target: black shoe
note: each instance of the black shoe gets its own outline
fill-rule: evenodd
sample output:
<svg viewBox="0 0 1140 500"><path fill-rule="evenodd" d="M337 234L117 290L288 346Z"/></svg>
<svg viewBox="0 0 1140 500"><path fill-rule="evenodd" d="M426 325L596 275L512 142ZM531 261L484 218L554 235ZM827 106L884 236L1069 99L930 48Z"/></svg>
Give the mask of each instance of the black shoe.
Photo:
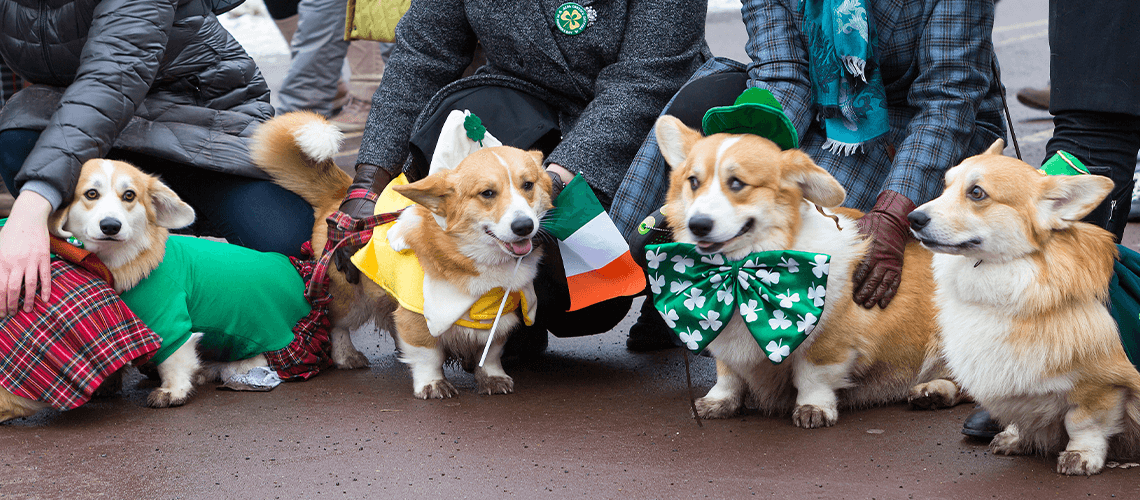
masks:
<svg viewBox="0 0 1140 500"><path fill-rule="evenodd" d="M513 330L505 345L501 358L502 364L514 364L535 359L541 356L548 347L549 335L545 327L541 327L537 325L519 327Z"/></svg>
<svg viewBox="0 0 1140 500"><path fill-rule="evenodd" d="M1050 87L1044 88L1024 88L1018 91L1016 95L1019 102L1028 107L1040 110L1049 110L1051 95Z"/></svg>
<svg viewBox="0 0 1140 500"><path fill-rule="evenodd" d="M971 437L987 441L991 440L1005 428L1000 423L992 418L987 410L983 409L979 409L967 417L963 425L962 433Z"/></svg>
<svg viewBox="0 0 1140 500"><path fill-rule="evenodd" d="M636 352L648 352L674 348L681 345L678 338L653 306L651 297L647 297L641 309L641 314L637 321L630 329L626 345L628 350Z"/></svg>

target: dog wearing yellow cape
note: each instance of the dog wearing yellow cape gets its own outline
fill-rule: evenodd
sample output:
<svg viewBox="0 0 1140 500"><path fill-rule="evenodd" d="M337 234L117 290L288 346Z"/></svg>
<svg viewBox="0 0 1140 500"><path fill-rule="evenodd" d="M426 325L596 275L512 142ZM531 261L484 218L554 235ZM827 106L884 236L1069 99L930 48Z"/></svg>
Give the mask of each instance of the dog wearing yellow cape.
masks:
<svg viewBox="0 0 1140 500"><path fill-rule="evenodd" d="M457 359L466 370L474 372L480 394L513 393L514 382L504 371L499 360L509 332L521 322L532 322L537 308L532 282L543 252L534 242L543 216L551 207L551 181L543 171L541 153L503 146L488 133L479 142L468 137L462 124L470 113L456 111L446 120L427 178L409 184L401 175L388 186L375 207L378 214L404 209L396 222L376 228L371 241L351 259L369 279L351 285L334 266L329 266L330 277L333 361L341 368L367 367L367 359L352 344L349 333L375 318L377 326L394 334L403 361L412 371L414 396L422 399L455 397L459 391L444 377L443 366L448 359ZM327 240L326 218L338 208L352 180L332 162L342 139L340 132L316 114L299 112L282 115L261 125L255 137L253 160L281 186L297 193L316 207L312 246L319 251ZM476 367L505 292L506 305L483 364Z"/></svg>

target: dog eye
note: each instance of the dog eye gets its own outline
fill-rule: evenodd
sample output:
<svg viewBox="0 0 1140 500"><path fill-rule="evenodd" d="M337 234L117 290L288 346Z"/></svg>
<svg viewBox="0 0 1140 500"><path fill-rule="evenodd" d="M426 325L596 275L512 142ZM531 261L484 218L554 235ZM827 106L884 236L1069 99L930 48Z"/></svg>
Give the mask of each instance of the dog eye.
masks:
<svg viewBox="0 0 1140 500"><path fill-rule="evenodd" d="M88 189L88 190L84 192L84 197L89 200L94 200L98 198L99 194L97 190L93 189Z"/></svg>
<svg viewBox="0 0 1140 500"><path fill-rule="evenodd" d="M689 182L692 190L694 190L694 191L698 189L700 185L700 181L694 176L690 176L688 179Z"/></svg>
<svg viewBox="0 0 1140 500"><path fill-rule="evenodd" d="M527 181L522 184L522 189L526 191L529 191L533 189L534 183L530 181Z"/></svg>
<svg viewBox="0 0 1140 500"><path fill-rule="evenodd" d="M979 201L984 199L987 197L987 193L979 186L974 185L969 191L967 196L974 201Z"/></svg>
<svg viewBox="0 0 1140 500"><path fill-rule="evenodd" d="M122 196L122 200L129 202L134 201L136 197L136 193L132 190L128 190L124 192Z"/></svg>
<svg viewBox="0 0 1140 500"><path fill-rule="evenodd" d="M742 181L734 176L728 180L728 187L732 192L737 192L743 189L747 185Z"/></svg>
<svg viewBox="0 0 1140 500"><path fill-rule="evenodd" d="M496 193L495 191L491 189L487 189L487 190L481 192L480 194L483 198L490 199L494 197L495 197Z"/></svg>

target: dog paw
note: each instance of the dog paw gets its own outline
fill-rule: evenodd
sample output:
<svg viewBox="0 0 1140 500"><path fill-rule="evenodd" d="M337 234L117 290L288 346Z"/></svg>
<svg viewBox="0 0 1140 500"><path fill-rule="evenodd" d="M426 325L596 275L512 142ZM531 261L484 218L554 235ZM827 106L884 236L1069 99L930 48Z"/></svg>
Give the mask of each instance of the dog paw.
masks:
<svg viewBox="0 0 1140 500"><path fill-rule="evenodd" d="M162 408L182 406L188 401L191 395L191 390L181 394L177 394L174 392L163 388L159 388L152 391L147 398L147 406L153 408Z"/></svg>
<svg viewBox="0 0 1140 500"><path fill-rule="evenodd" d="M1008 425L1006 429L996 435L991 441L989 447L991 452L995 454L1008 455L1014 455L1021 454L1021 442L1019 432L1015 425Z"/></svg>
<svg viewBox="0 0 1140 500"><path fill-rule="evenodd" d="M941 379L917 385L912 388L908 396L908 402L912 409L929 410L951 407L958 403L958 389L952 381Z"/></svg>
<svg viewBox="0 0 1140 500"><path fill-rule="evenodd" d="M369 362L366 356L362 353L354 348L348 348L338 351L334 349L333 358L334 363L338 369L360 369L369 367Z"/></svg>
<svg viewBox="0 0 1140 500"><path fill-rule="evenodd" d="M838 412L834 409L824 409L811 405L801 405L796 407L793 413L793 423L798 427L812 429L810 428L828 427L834 425L838 419Z"/></svg>
<svg viewBox="0 0 1140 500"><path fill-rule="evenodd" d="M415 392L415 396L420 399L443 399L458 396L458 391L451 383L446 380L441 379L430 382Z"/></svg>
<svg viewBox="0 0 1140 500"><path fill-rule="evenodd" d="M709 419L719 419L732 417L736 414L740 407L739 403L730 399L716 399L707 397L703 397L696 400L695 404L698 415L702 418Z"/></svg>
<svg viewBox="0 0 1140 500"><path fill-rule="evenodd" d="M513 393L513 379L508 376L481 376L477 374L476 379L478 387L478 393L483 394L491 395L498 394L508 394Z"/></svg>
<svg viewBox="0 0 1140 500"><path fill-rule="evenodd" d="M1067 450L1059 453L1056 472L1068 475L1091 475L1099 473L1103 468L1105 463L1105 459L1104 455L1098 456L1089 451L1077 450L1071 451Z"/></svg>

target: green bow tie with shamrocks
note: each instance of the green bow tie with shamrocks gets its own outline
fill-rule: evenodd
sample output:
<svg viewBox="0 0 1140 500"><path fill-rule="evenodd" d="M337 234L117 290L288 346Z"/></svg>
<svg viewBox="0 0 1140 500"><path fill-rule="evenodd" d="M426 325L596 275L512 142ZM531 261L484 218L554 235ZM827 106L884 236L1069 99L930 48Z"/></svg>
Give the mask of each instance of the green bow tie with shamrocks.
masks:
<svg viewBox="0 0 1140 500"><path fill-rule="evenodd" d="M701 255L692 244L670 243L646 246L647 271L656 309L689 350L699 353L724 329L735 312L739 312L749 331L773 363L779 364L812 332L822 312L829 269L830 255L795 251L756 252L739 261L729 261L721 254Z"/></svg>

